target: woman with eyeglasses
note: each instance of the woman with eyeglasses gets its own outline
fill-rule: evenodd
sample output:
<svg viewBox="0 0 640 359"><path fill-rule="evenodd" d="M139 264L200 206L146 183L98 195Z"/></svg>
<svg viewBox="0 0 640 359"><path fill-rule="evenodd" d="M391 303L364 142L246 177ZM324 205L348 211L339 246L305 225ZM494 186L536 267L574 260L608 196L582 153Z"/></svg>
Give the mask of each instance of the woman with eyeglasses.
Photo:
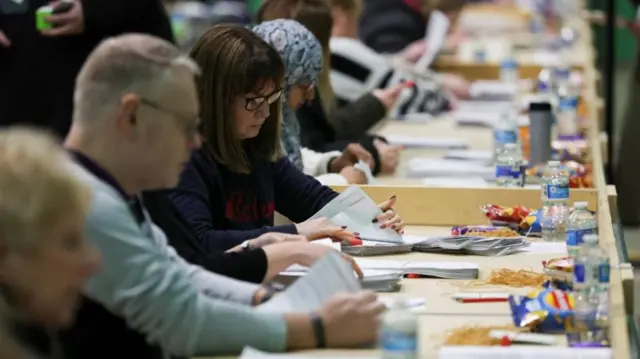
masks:
<svg viewBox="0 0 640 359"><path fill-rule="evenodd" d="M259 25L256 32L271 40L273 48L248 29L231 25L217 25L203 35L192 51L191 56L201 66L202 74L198 79L202 123L203 147L194 153L190 162L182 175L177 189L171 192L170 198L195 231L202 246L208 251L225 250L238 246L251 250L251 242L246 241L268 232L299 234L310 240L329 237L344 239L353 235L339 227L332 226L326 218L307 220L336 196L336 192L301 172L290 158L282 154L283 146L295 150L296 143L281 144L280 119L282 108L304 100L306 89L314 83L314 72L309 76L309 69L319 68L321 64L313 56L314 52L293 51L288 58L280 55L286 49L295 50L290 44L318 43L307 30L295 21L279 20ZM395 197L381 205L385 212L378 219L380 225L402 231L404 225L392 208L395 202ZM274 226L275 210L297 224ZM291 77L296 75L298 80L292 82Z"/></svg>

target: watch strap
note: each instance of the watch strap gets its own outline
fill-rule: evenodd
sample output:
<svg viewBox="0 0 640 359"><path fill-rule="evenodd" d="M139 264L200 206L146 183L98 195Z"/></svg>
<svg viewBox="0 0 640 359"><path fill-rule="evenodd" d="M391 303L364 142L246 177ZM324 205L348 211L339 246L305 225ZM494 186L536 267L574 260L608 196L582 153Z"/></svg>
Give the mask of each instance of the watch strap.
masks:
<svg viewBox="0 0 640 359"><path fill-rule="evenodd" d="M321 349L326 348L326 338L324 325L320 316L316 313L312 313L310 316L311 322L313 329L316 341L316 347Z"/></svg>

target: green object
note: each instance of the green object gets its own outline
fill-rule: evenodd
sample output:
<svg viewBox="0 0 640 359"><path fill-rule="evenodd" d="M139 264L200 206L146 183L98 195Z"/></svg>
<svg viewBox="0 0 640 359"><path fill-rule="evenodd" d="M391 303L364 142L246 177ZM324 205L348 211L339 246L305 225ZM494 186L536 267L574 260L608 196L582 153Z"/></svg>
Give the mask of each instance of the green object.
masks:
<svg viewBox="0 0 640 359"><path fill-rule="evenodd" d="M44 6L37 9L36 14L36 29L40 31L51 29L54 28L52 24L46 21L46 18L52 15L53 10L52 6Z"/></svg>
<svg viewBox="0 0 640 359"><path fill-rule="evenodd" d="M622 28L615 29L615 54L617 63L630 63L635 57L637 48L637 44L635 39L628 29ZM597 63L601 65L602 57L604 54L605 28L600 25L593 25L592 29L594 36L594 40L598 55ZM617 16L620 16L626 19L635 19L636 15L636 11L630 0L607 0L610 1L616 1ZM596 0L590 0L589 9L606 11L606 1Z"/></svg>
<svg viewBox="0 0 640 359"><path fill-rule="evenodd" d="M256 14L263 2L263 0L248 0L249 9L252 14Z"/></svg>

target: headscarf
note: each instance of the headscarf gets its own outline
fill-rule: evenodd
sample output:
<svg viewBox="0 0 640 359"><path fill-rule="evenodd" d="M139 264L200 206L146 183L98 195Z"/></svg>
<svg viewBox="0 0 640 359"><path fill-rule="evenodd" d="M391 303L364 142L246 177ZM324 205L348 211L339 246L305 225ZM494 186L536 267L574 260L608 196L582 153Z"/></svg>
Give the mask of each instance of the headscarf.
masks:
<svg viewBox="0 0 640 359"><path fill-rule="evenodd" d="M281 140L284 152L299 170L303 171L300 140L300 128L294 109L289 106L288 97L296 84L315 85L319 74L322 68L322 51L320 43L310 31L296 21L288 19L278 19L261 23L253 28L253 31L274 48L282 57L285 68L285 86L282 98L283 120L281 126Z"/></svg>

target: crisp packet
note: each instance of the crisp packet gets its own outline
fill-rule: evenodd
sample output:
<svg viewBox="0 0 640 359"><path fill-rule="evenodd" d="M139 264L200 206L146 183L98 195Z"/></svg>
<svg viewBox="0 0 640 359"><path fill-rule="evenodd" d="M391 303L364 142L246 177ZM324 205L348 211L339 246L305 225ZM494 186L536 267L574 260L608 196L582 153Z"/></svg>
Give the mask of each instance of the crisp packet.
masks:
<svg viewBox="0 0 640 359"><path fill-rule="evenodd" d="M465 236L469 235L487 237L507 238L516 237L520 237L519 233L513 230L506 227L496 226L454 226L451 230L451 235L458 236Z"/></svg>
<svg viewBox="0 0 640 359"><path fill-rule="evenodd" d="M509 297L509 304L514 324L519 328L528 328L539 332L548 333L560 333L571 327L573 319L574 299L571 292L555 289L543 289L536 290L525 296L521 296L513 295Z"/></svg>
<svg viewBox="0 0 640 359"><path fill-rule="evenodd" d="M529 213L520 223L520 231L527 234L529 236L541 236L542 232L541 221L541 210L536 210Z"/></svg>
<svg viewBox="0 0 640 359"><path fill-rule="evenodd" d="M593 175L592 166L579 163L575 161L566 161L562 163L562 168L568 170L570 178L569 187L572 188L589 188L593 187ZM532 176L540 178L542 177L546 168L546 164L538 164L527 169L527 176Z"/></svg>
<svg viewBox="0 0 640 359"><path fill-rule="evenodd" d="M543 268L543 272L547 275L555 279L563 280L569 282L573 282L573 259L570 257L563 257L542 262Z"/></svg>
<svg viewBox="0 0 640 359"><path fill-rule="evenodd" d="M522 221L528 216L531 211L528 207L520 206L506 207L492 204L489 204L479 207L490 221L493 226L507 226L513 229L518 229Z"/></svg>

